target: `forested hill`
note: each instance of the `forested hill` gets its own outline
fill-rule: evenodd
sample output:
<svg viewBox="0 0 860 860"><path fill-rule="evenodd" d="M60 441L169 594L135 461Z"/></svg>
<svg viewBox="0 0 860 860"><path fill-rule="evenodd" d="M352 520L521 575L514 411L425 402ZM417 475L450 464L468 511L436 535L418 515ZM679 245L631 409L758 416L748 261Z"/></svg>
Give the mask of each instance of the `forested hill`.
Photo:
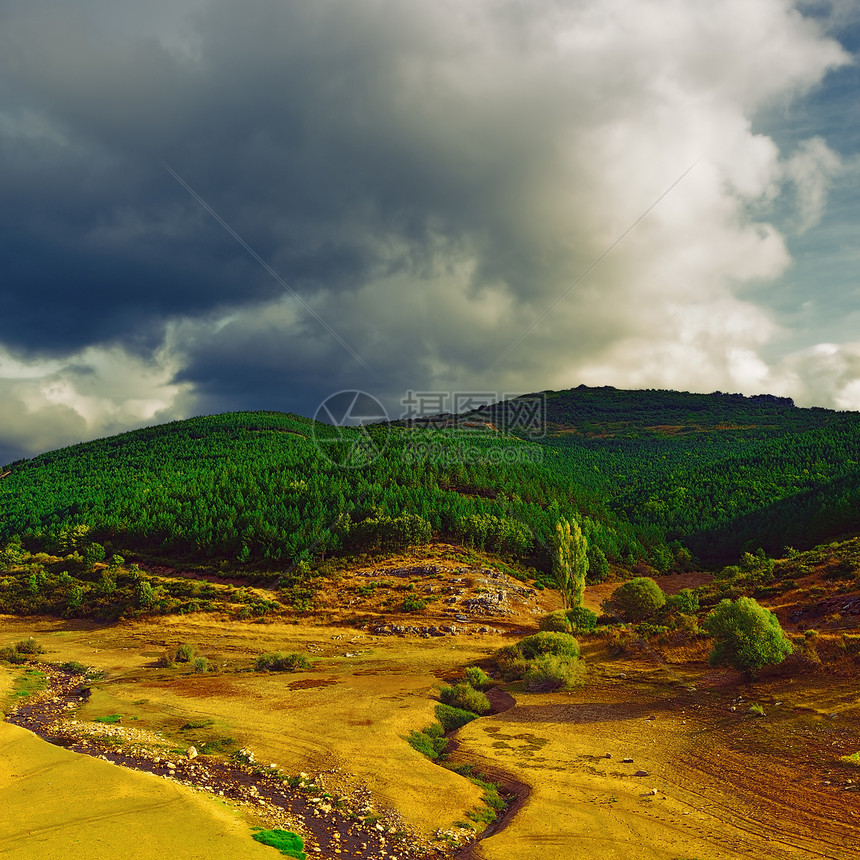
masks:
<svg viewBox="0 0 860 860"><path fill-rule="evenodd" d="M787 545L805 548L840 532L860 528L860 413L796 407L789 398L720 393L700 394L657 390L637 391L581 387L567 391L545 391L547 436L544 445L562 451L580 466L578 482L589 485L614 510L626 514L633 523L658 527L668 540L679 539L705 561L727 561L746 547L762 547L775 554ZM505 427L520 408L515 400L471 414Z"/></svg>
<svg viewBox="0 0 860 860"><path fill-rule="evenodd" d="M717 431L742 430L746 436L781 435L819 428L830 422L837 413L822 408L798 409L791 399L764 394L747 397L743 395L718 392L703 394L662 390L621 390L609 386L590 388L583 385L569 390L544 392L540 395L525 395L523 399L544 397L546 426L550 435L572 434L592 438L639 438L643 436L691 435ZM510 415L518 411L519 406L517 398L473 411L470 415L487 417L501 426L512 426Z"/></svg>
<svg viewBox="0 0 860 860"><path fill-rule="evenodd" d="M476 545L539 565L546 563L545 546L559 516L578 516L593 548L593 564L646 562L661 570L683 562L685 545L704 561L731 561L745 548L763 547L774 554L787 545L803 548L839 532L860 527L860 414L798 408L780 397L583 388L545 393L545 435L521 432L522 401L510 401L464 415L440 429L424 426L381 426L333 431L306 418L278 413L238 413L191 419L62 449L1 469L0 488L0 541L18 536L35 547L60 543L75 526L89 526L92 537L115 547L278 564L441 536Z"/></svg>
<svg viewBox="0 0 860 860"><path fill-rule="evenodd" d="M424 542L435 534L541 564L543 549L560 516L579 516L594 548L611 560L632 562L665 552L659 529L636 527L610 511L571 476L567 457L516 438L487 433L462 434L377 426L366 430L328 427L298 416L275 413L238 413L186 420L63 449L11 466L11 473L0 481L0 541L18 536L31 547L63 545L74 526L88 526L91 538L114 547L283 564L332 554Z"/></svg>

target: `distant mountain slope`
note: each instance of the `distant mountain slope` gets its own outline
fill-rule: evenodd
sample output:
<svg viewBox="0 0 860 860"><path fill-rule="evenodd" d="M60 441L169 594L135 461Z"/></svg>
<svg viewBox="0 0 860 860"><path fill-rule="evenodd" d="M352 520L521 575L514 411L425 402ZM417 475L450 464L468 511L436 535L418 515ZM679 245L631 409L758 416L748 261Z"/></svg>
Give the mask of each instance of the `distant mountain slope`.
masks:
<svg viewBox="0 0 860 860"><path fill-rule="evenodd" d="M239 413L191 419L66 448L0 470L0 527L0 541L19 535L34 545L56 543L71 526L88 525L96 538L132 548L234 558L293 562L342 550L357 551L396 540L423 540L431 533L547 565L547 543L560 516L578 515L593 546L614 563L645 561L663 571L681 559L679 540L706 562L732 561L745 546L776 552L786 545L802 548L860 524L860 414L798 408L780 397L581 388L546 393L546 437L530 439L520 432L514 419L523 402L509 401L444 420L445 429L400 424L336 430L299 416L276 413Z"/></svg>
<svg viewBox="0 0 860 860"><path fill-rule="evenodd" d="M562 452L562 457L575 464L571 469L578 483L600 489L609 506L640 525L649 524L662 531L668 539L680 539L706 560L721 561L735 557L747 542L778 552L786 542L805 547L857 524L857 502L860 495L860 413L798 408L788 398L717 393L706 395L667 391L622 391L613 388L581 388L546 393L547 445ZM504 427L508 411L519 408L514 400L477 412Z"/></svg>

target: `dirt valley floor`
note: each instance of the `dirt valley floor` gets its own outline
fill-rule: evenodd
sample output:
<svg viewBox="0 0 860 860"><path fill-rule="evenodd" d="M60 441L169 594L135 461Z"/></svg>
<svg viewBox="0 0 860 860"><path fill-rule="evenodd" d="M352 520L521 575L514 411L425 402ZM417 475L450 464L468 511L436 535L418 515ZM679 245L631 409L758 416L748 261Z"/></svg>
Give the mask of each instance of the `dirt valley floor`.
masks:
<svg viewBox="0 0 860 860"><path fill-rule="evenodd" d="M707 669L703 650L671 656L647 649L612 658L605 640L582 641L589 672L587 685L570 693L532 694L512 685L513 706L477 720L456 732L451 757L519 793L513 807L489 837L457 849L470 813L483 808L481 787L420 755L405 741L410 732L432 723L439 685L524 635L509 624L449 636L376 635L371 628L239 622L200 614L102 626L72 621L0 618L0 645L33 636L47 649L39 660L57 665L74 660L104 673L84 699L56 701L56 726L67 726L66 750L11 724L0 724L0 808L5 810L0 855L21 860L61 857L116 858L277 857L277 851L252 841L250 826L290 826L303 834L309 857L406 858L424 854L500 860L509 858L711 860L718 858L860 858L860 771L839 763L839 757L860 750L858 682L820 676L772 677L747 686L731 671ZM295 795L279 810L264 782L228 788L220 763L239 750L251 751L256 762L290 777ZM0 699L6 712L39 702L39 678L14 666L0 671ZM311 670L293 673L252 672L254 657L269 651L300 652L312 659ZM189 663L158 667L160 655L188 642L209 659L212 672L195 673ZM115 766L145 758L150 774ZM764 718L749 713L752 702L762 706ZM192 746L201 753L191 761L185 751Z"/></svg>

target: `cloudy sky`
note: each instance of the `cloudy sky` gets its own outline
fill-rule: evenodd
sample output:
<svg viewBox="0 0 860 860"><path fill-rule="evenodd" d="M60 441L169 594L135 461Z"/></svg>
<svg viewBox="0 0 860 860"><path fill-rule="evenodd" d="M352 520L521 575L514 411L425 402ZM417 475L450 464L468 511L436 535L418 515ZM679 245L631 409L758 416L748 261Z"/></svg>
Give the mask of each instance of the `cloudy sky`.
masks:
<svg viewBox="0 0 860 860"><path fill-rule="evenodd" d="M513 393L586 384L785 394L802 404L860 410L860 6L855 2L759 0L249 0L4 0L0 19L0 461L162 420L237 409L276 409L312 415L327 394L354 387L375 394L395 414L406 391Z"/></svg>

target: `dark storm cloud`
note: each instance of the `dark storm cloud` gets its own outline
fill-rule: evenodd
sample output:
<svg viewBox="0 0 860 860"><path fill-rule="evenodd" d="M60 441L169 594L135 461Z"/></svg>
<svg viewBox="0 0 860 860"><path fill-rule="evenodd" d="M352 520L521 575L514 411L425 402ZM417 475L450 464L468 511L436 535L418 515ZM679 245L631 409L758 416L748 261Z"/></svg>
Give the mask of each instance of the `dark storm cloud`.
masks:
<svg viewBox="0 0 860 860"><path fill-rule="evenodd" d="M736 0L720 0L703 16L682 0L395 2L154 0L144 6L97 0L16 0L0 11L0 253L5 261L0 297L0 374L8 354L11 394L32 422L46 409L68 408L91 429L183 412L243 408L280 408L308 412L333 389L363 386L395 406L405 390L440 386L523 391L578 382L589 374L607 382L744 388L763 379L757 349L775 332L767 311L734 294L748 280L773 278L789 258L778 231L750 221L749 209L777 198L787 175L775 145L750 133L749 119L765 105L806 92L845 57L782 0L762 0L754 10ZM492 362L697 158L702 164L640 230L538 328L497 373L487 374ZM274 280L160 165L163 159L284 279ZM798 160L793 181L820 192L830 177ZM123 401L109 369L118 364L134 381ZM361 358L337 342L294 296L298 294ZM0 432L19 438L25 425L0 416ZM89 382L72 367L92 367Z"/></svg>

